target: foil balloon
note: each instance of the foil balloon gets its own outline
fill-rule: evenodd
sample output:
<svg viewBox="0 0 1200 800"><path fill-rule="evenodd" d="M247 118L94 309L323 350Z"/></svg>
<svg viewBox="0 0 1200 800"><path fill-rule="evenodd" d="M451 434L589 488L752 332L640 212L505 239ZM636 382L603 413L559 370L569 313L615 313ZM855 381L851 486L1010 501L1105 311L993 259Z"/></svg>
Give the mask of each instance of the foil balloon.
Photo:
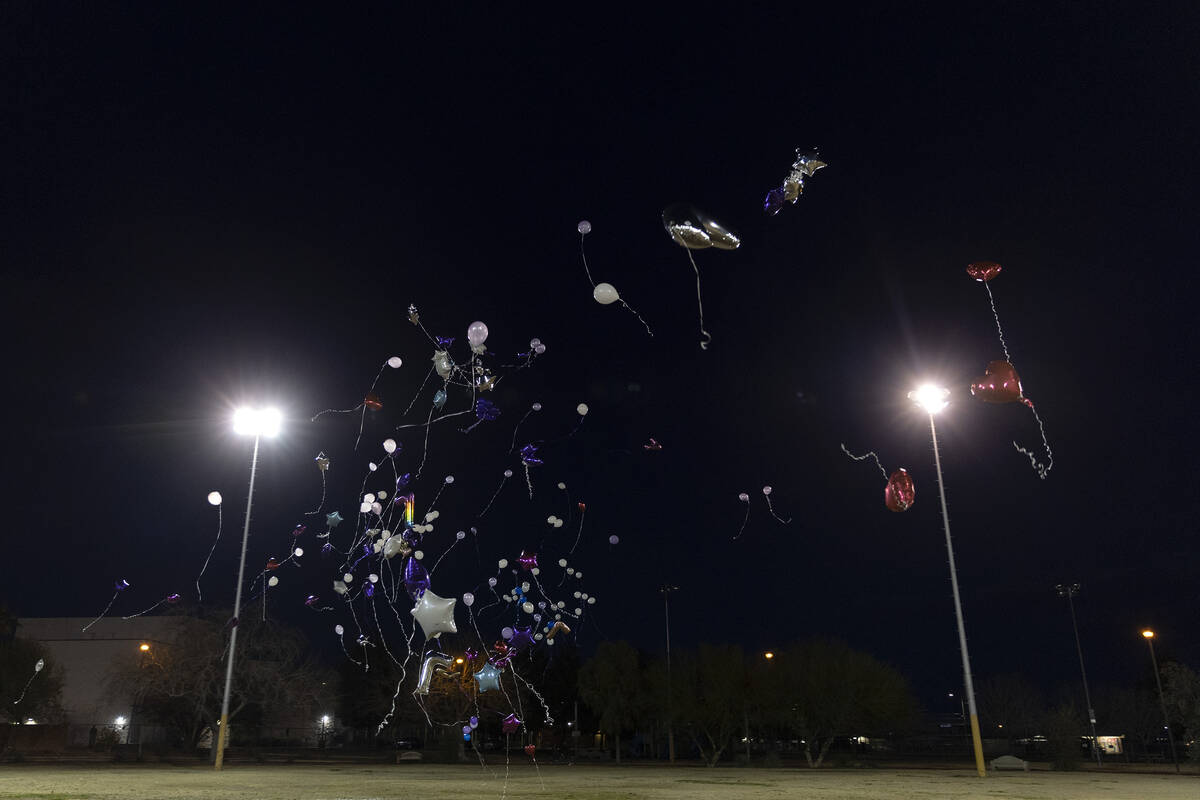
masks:
<svg viewBox="0 0 1200 800"><path fill-rule="evenodd" d="M534 744L529 744L524 747L524 751L528 756L532 757L535 755L536 747Z"/></svg>
<svg viewBox="0 0 1200 800"><path fill-rule="evenodd" d="M987 366L983 376L972 381L970 389L973 395L986 402L999 404L1024 400L1020 379L1011 363L1004 361L991 361Z"/></svg>
<svg viewBox="0 0 1200 800"><path fill-rule="evenodd" d="M1003 269L999 263L985 261L971 263L965 268L968 275L977 281L986 283L996 276Z"/></svg>
<svg viewBox="0 0 1200 800"><path fill-rule="evenodd" d="M384 541L381 549L385 558L390 559L397 555L408 556L412 551L411 547L404 537L397 535L393 535Z"/></svg>
<svg viewBox="0 0 1200 800"><path fill-rule="evenodd" d="M453 368L453 363L447 351L443 350L436 350L432 357L435 370L439 376L444 380L448 380L452 374Z"/></svg>
<svg viewBox="0 0 1200 800"><path fill-rule="evenodd" d="M414 601L419 600L430 586L430 578L427 570L416 558L410 557L405 562L403 580L407 592Z"/></svg>
<svg viewBox="0 0 1200 800"><path fill-rule="evenodd" d="M502 729L505 734L511 734L517 732L523 722L514 714L511 713L502 720Z"/></svg>
<svg viewBox="0 0 1200 800"><path fill-rule="evenodd" d="M416 693L426 695L430 693L430 683L435 672L447 672L453 664L453 660L443 653L434 652L427 655L421 666Z"/></svg>
<svg viewBox="0 0 1200 800"><path fill-rule="evenodd" d="M523 550L519 556L518 561L523 569L527 571L534 569L538 566L537 555L538 554Z"/></svg>
<svg viewBox="0 0 1200 800"><path fill-rule="evenodd" d="M477 683L479 692L495 691L500 689L499 679L501 674L500 670L489 662L484 664L482 668L477 672L472 674Z"/></svg>
<svg viewBox="0 0 1200 800"><path fill-rule="evenodd" d="M813 176L817 170L828 165L822 161L816 151L804 151L796 148L796 158L793 163L790 171L780 186L769 191L763 203L764 211L770 216L776 215L782 208L785 203L795 204L799 197L803 193L805 178Z"/></svg>
<svg viewBox="0 0 1200 800"><path fill-rule="evenodd" d="M378 396L374 394L368 394L364 399L363 404L368 408L376 411L381 410L383 406L382 402Z"/></svg>
<svg viewBox="0 0 1200 800"><path fill-rule="evenodd" d="M903 467L891 474L885 488L885 505L891 512L905 512L912 506L915 499L915 489L911 477Z"/></svg>
<svg viewBox="0 0 1200 800"><path fill-rule="evenodd" d="M689 205L681 203L669 205L664 211L662 217L664 228L676 243L690 250L713 248L728 250L737 249L741 243L738 236L713 219Z"/></svg>
<svg viewBox="0 0 1200 800"><path fill-rule="evenodd" d="M456 633L457 629L454 617L454 607L456 602L455 598L443 598L438 596L431 591L425 590L422 594L416 605L410 612L414 618L421 626L427 640L438 637L442 632Z"/></svg>
<svg viewBox="0 0 1200 800"><path fill-rule="evenodd" d="M571 629L565 623L560 620L556 620L546 633L546 638L549 640L553 640L556 635L560 633L570 633Z"/></svg>

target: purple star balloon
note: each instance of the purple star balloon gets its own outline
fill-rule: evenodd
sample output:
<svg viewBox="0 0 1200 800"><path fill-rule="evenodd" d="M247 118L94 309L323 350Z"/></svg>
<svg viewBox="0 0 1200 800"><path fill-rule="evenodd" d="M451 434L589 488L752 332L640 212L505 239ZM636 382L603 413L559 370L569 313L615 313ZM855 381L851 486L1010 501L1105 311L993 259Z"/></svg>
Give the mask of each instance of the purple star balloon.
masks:
<svg viewBox="0 0 1200 800"><path fill-rule="evenodd" d="M502 729L505 734L510 734L514 733L520 728L522 721L514 714L510 714L502 720Z"/></svg>
<svg viewBox="0 0 1200 800"><path fill-rule="evenodd" d="M544 461L537 454L538 447L533 444L528 444L521 448L520 455L523 463L527 466L532 466L543 465Z"/></svg>
<svg viewBox="0 0 1200 800"><path fill-rule="evenodd" d="M537 558L537 554L522 550L518 560L524 570L531 570L538 566Z"/></svg>
<svg viewBox="0 0 1200 800"><path fill-rule="evenodd" d="M496 419L500 414L500 410L491 402L484 398L479 398L476 403L476 415L478 420L483 421L491 421Z"/></svg>

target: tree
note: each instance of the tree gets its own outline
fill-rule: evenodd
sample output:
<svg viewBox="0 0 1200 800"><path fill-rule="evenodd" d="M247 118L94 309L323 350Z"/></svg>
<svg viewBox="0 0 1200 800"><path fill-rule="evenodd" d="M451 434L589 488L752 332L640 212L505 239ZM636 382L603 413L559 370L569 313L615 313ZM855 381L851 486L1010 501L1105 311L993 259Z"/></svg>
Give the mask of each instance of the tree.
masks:
<svg viewBox="0 0 1200 800"><path fill-rule="evenodd" d="M616 762L620 764L620 733L634 722L636 702L639 692L639 665L637 651L628 642L605 642L600 644L594 656L579 671L578 681L580 698L598 715L600 729L613 737L616 751Z"/></svg>
<svg viewBox="0 0 1200 800"><path fill-rule="evenodd" d="M5 722L18 723L31 718L40 722L55 721L62 715L61 700L63 682L61 669L55 662L49 650L39 642L17 638L0 641L0 716ZM40 659L44 665L39 672L36 666Z"/></svg>
<svg viewBox="0 0 1200 800"><path fill-rule="evenodd" d="M1061 703L1043 717L1042 727L1048 743L1052 762L1052 768L1059 770L1073 770L1078 768L1082 753L1081 748L1081 740L1084 728L1083 718L1071 703Z"/></svg>
<svg viewBox="0 0 1200 800"><path fill-rule="evenodd" d="M1170 723L1178 729L1182 728L1184 735L1194 739L1200 736L1200 676L1188 667L1176 661L1168 661L1163 664L1161 668L1164 701ZM1192 746L1190 758L1194 761L1200 761L1200 747Z"/></svg>
<svg viewBox="0 0 1200 800"><path fill-rule="evenodd" d="M140 656L132 656L116 665L109 676L109 692L134 697L143 715L174 728L181 743L195 747L206 729L217 730L224 690L228 634L221 622L229 616L217 614L204 617L180 616L176 634L170 642ZM252 614L241 617L229 713L230 724L236 717L261 719L270 710L295 710L307 714L329 702L333 681L328 673L313 660L308 642L299 632L276 623L259 620Z"/></svg>
<svg viewBox="0 0 1200 800"><path fill-rule="evenodd" d="M773 666L786 672L787 701L793 731L804 740L805 755L810 767L820 767L836 736L854 735L906 725L912 719L914 704L907 683L899 673L865 653L855 651L841 643L816 641L789 648Z"/></svg>
<svg viewBox="0 0 1200 800"><path fill-rule="evenodd" d="M1038 690L1020 675L1008 674L985 679L979 683L978 699L980 708L981 723L987 735L998 733L1007 737L1011 745L1013 739L1032 737L1042 715L1043 701Z"/></svg>
<svg viewBox="0 0 1200 800"><path fill-rule="evenodd" d="M680 651L676 662L679 666L673 671L675 711L677 721L690 735L710 768L716 765L744 723L748 696L744 653L739 647L728 645L701 645L697 651Z"/></svg>

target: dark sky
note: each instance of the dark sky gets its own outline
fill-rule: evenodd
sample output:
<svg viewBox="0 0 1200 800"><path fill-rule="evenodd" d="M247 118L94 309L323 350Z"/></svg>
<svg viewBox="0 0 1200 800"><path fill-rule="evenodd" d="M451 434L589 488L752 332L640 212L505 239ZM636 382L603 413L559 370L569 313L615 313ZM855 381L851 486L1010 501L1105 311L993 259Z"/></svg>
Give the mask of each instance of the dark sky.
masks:
<svg viewBox="0 0 1200 800"><path fill-rule="evenodd" d="M1147 671L1140 625L1159 629L1160 654L1200 666L1197 564L1196 288L1200 14L1193 4L1008 4L979 11L894 5L736 10L736 5L527 10L435 7L413 11L151 5L14 3L5 5L2 214L7 436L4 601L21 615L96 615L122 576L134 585L113 608L129 614L174 591L188 595L216 531L209 490L225 494L225 531L205 579L208 601L231 603L250 444L229 433L228 412L239 400L277 401L289 416L285 435L262 448L249 567L286 552L290 529L321 501L315 453L331 455L329 507L352 519L366 465L389 434L403 443L402 471L416 469L423 436L393 426L426 419L433 385L402 415L427 373L432 347L405 317L413 302L431 333L463 339L471 320L486 320L500 365L538 336L549 348L532 368L507 376L493 396L503 415L464 436L454 420L432 430L417 504L453 473L429 551L440 555L454 530L477 525L481 562L460 545L433 590L457 596L493 574L495 559L540 546L548 563L569 546L579 519L550 532L544 520L582 499L588 511L576 563L599 602L576 636L586 647L607 636L662 647L662 582L679 585L671 606L674 644L730 640L761 649L809 636L837 636L901 668L928 699L960 685L961 673L927 420L904 397L924 377L955 387L938 429L972 658L978 676L1020 671L1044 686L1074 685L1078 672L1067 609L1053 585L1081 581L1077 610L1093 683L1132 683ZM1042 482L1010 442L1039 445L1036 422L1023 406L981 404L965 388L1001 352L985 289L963 271L977 259L1005 265L991 285L1013 361L1046 426L1055 466ZM740 233L738 252L697 251L711 347L698 348L694 272L660 224L664 205L689 201ZM325 638L334 615L307 614L301 599L336 577L310 537L305 564L283 576L275 612ZM826 162L798 203L767 219L759 204L787 173L795 148L819 146ZM918 502L904 515L885 510L879 470L843 456L839 442L913 473ZM614 284L654 328L653 339L626 310L593 302L574 226L585 217L595 226L585 242L593 275ZM357 406L386 357L406 361L379 381L384 410L370 414L356 454L357 414L308 420L317 410ZM532 401L546 407L522 425L520 440L547 439L530 503L509 441ZM475 520L507 466L518 470L484 520ZM772 520L759 489L767 483L780 516ZM580 400L592 411L569 439Z"/></svg>

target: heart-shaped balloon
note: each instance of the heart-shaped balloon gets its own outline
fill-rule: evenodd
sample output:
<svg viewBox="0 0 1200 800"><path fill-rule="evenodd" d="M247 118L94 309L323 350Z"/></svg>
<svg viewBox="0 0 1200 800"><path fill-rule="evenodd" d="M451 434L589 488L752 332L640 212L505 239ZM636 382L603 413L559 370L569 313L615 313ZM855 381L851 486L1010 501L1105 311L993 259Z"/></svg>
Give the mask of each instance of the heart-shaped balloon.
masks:
<svg viewBox="0 0 1200 800"><path fill-rule="evenodd" d="M902 512L907 510L913 505L915 498L915 489L911 477L904 468L900 468L891 475L885 488L885 505L892 512Z"/></svg>
<svg viewBox="0 0 1200 800"><path fill-rule="evenodd" d="M529 744L523 748L525 753L531 757L533 757L535 753L536 748L534 744Z"/></svg>
<svg viewBox="0 0 1200 800"><path fill-rule="evenodd" d="M981 283L989 281L997 275L1002 269L1000 263L985 261L970 263L966 269L968 275Z"/></svg>
<svg viewBox="0 0 1200 800"><path fill-rule="evenodd" d="M992 361L987 365L984 376L976 379L971 383L971 393L985 402L996 403L1006 403L1020 401L1024 397L1019 377L1014 368L1008 361Z"/></svg>
<svg viewBox="0 0 1200 800"><path fill-rule="evenodd" d="M363 402L366 407L376 411L381 410L383 406L382 402L376 394L367 394Z"/></svg>

